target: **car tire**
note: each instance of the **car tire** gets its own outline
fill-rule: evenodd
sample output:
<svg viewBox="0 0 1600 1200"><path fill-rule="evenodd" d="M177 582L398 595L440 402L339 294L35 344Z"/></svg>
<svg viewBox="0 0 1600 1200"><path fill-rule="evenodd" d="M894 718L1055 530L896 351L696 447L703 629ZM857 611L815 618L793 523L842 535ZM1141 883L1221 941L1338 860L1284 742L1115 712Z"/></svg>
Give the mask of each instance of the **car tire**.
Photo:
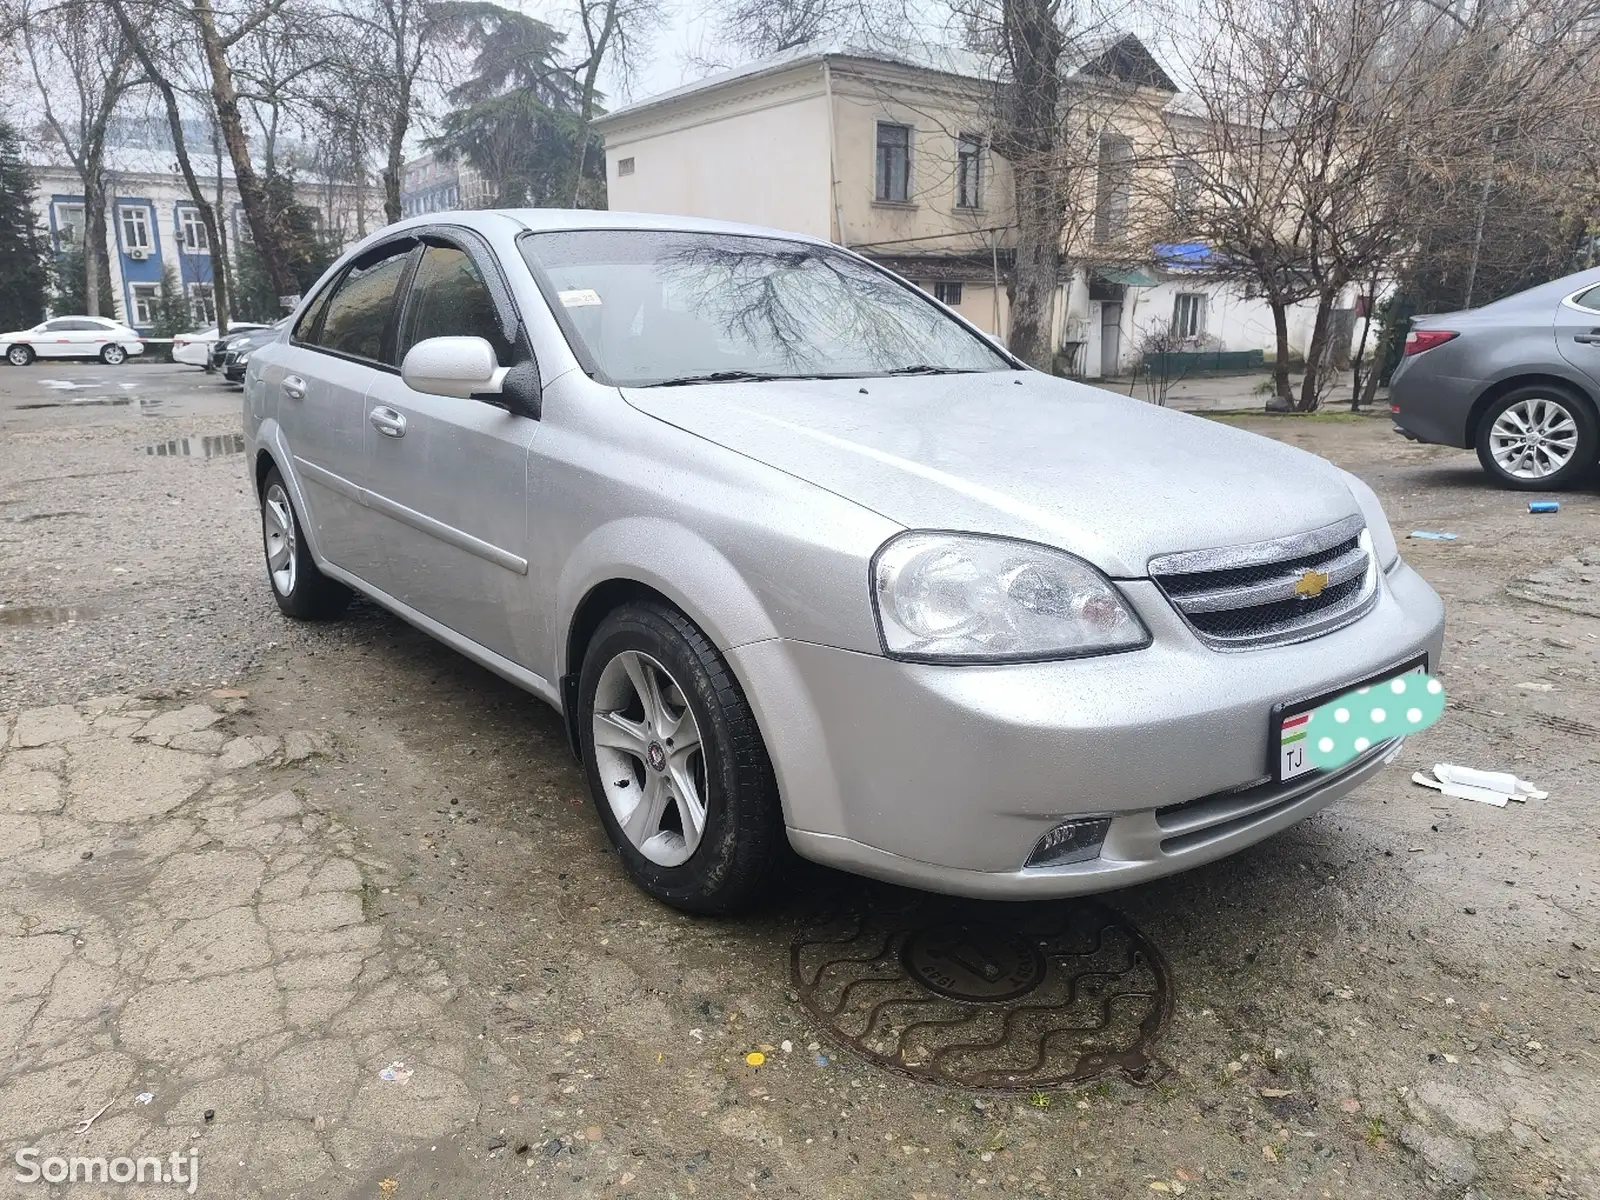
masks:
<svg viewBox="0 0 1600 1200"><path fill-rule="evenodd" d="M34 361L35 355L30 346L19 344L9 346L6 356L8 362L13 366L24 367Z"/></svg>
<svg viewBox="0 0 1600 1200"><path fill-rule="evenodd" d="M618 608L603 619L589 643L579 675L577 704L580 748L592 799L606 832L633 881L655 899L680 910L700 914L727 914L752 908L772 896L791 859L774 772L752 710L724 658L699 628L680 612L662 604L638 602ZM654 681L654 711L642 700ZM699 833L689 837L698 808Z"/></svg>
<svg viewBox="0 0 1600 1200"><path fill-rule="evenodd" d="M316 565L302 533L302 527L287 488L276 466L268 470L261 484L261 504L264 552L269 584L279 607L286 616L302 620L331 620L342 614L352 599L352 592L344 585L325 576Z"/></svg>
<svg viewBox="0 0 1600 1200"><path fill-rule="evenodd" d="M1524 491L1547 491L1567 488L1588 474L1595 465L1600 446L1600 429L1590 403L1559 386L1539 384L1516 388L1492 403L1479 423L1476 438L1477 453L1484 470L1503 487Z"/></svg>
<svg viewBox="0 0 1600 1200"><path fill-rule="evenodd" d="M125 349L118 343L109 343L102 347L99 353L100 361L107 365L117 366L126 361L128 355Z"/></svg>

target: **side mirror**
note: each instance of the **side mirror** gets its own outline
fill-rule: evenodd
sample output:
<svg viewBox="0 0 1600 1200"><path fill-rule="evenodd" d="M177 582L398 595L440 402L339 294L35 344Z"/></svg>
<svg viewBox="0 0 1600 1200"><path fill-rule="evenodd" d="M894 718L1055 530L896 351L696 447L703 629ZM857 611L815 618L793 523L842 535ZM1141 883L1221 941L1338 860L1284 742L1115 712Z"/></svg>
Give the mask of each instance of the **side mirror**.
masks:
<svg viewBox="0 0 1600 1200"><path fill-rule="evenodd" d="M407 352L401 367L402 380L417 392L469 400L476 395L501 393L509 369L499 365L494 350L488 341L480 337L450 336L430 338L417 343Z"/></svg>

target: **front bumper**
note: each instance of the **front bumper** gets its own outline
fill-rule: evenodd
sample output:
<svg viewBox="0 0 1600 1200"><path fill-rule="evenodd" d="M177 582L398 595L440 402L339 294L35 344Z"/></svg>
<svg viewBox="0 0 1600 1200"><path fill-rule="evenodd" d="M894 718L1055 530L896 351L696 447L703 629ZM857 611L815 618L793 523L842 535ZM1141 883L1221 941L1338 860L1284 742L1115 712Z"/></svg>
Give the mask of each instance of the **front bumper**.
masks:
<svg viewBox="0 0 1600 1200"><path fill-rule="evenodd" d="M1224 857L1312 814L1359 785L1398 747L1386 742L1341 772L1276 785L1269 782L1268 729L1272 705L1323 694L1388 669L1424 651L1435 666L1442 644L1443 606L1425 582L1402 563L1385 574L1379 604L1358 622L1308 643L1226 653L1202 646L1148 580L1120 584L1155 638L1148 650L1052 663L957 667L921 665L782 639L753 643L728 652L763 728L780 785L791 842L802 855L847 870L942 892L998 898L1032 898L1104 891ZM1038 839L1064 820L1087 814L1113 817L1099 857L1065 866L1023 867Z"/></svg>

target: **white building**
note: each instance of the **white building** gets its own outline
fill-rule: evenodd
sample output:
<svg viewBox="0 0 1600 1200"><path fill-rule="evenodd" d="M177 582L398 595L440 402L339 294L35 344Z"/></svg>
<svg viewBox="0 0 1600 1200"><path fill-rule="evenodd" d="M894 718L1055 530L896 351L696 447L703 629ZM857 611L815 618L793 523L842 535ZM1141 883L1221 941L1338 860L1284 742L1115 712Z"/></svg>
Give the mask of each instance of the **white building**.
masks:
<svg viewBox="0 0 1600 1200"><path fill-rule="evenodd" d="M938 61L844 45L802 48L740 67L616 110L594 123L605 140L609 205L611 209L722 218L826 238L868 255L927 289L984 330L1006 337L1009 327L1007 284L1013 239L1010 167L982 136L994 88L971 60L953 51ZM1157 324L1169 324L1195 350L1233 353L1234 360L1270 358L1276 343L1270 307L1238 287L1206 276L1205 247L1177 246L1173 258L1131 269L1113 253L1118 218L1126 222L1128 202L1090 176L1085 186L1094 191L1093 231L1062 232L1072 267L1059 283L1051 324L1059 371L1094 378L1137 370L1146 334ZM1100 154L1165 121L1177 98L1176 86L1136 36L1111 36L1082 57L1068 85L1094 94ZM1291 313L1290 345L1302 351L1309 338L1312 309Z"/></svg>

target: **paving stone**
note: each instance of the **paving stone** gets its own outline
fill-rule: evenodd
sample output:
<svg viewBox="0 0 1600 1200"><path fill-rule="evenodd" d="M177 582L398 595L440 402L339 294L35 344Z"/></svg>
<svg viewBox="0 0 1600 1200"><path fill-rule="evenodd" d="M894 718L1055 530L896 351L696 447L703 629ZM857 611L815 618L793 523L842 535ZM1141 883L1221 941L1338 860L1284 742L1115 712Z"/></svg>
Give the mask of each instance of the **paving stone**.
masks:
<svg viewBox="0 0 1600 1200"><path fill-rule="evenodd" d="M189 734L206 729L221 719L223 714L204 704L191 704L173 711L162 713L150 719L134 735L137 739L150 741L159 745L164 745L177 735Z"/></svg>
<svg viewBox="0 0 1600 1200"><path fill-rule="evenodd" d="M238 1046L282 1028L281 998L273 974L268 968L195 981L158 984L132 995L117 1021L123 1044L133 1052L148 1058L179 1062L229 1046Z"/></svg>
<svg viewBox="0 0 1600 1200"><path fill-rule="evenodd" d="M0 860L14 858L43 845L43 836L38 817L31 815L0 814Z"/></svg>
<svg viewBox="0 0 1600 1200"><path fill-rule="evenodd" d="M272 955L265 930L252 909L240 907L226 910L186 924L162 942L144 970L146 977L153 980L194 979L265 965L271 961Z"/></svg>
<svg viewBox="0 0 1600 1200"><path fill-rule="evenodd" d="M225 744L217 764L222 770L238 770L262 761L274 754L279 749L279 739L271 736L252 735L234 738Z"/></svg>
<svg viewBox="0 0 1600 1200"><path fill-rule="evenodd" d="M259 856L251 852L218 850L175 854L169 857L150 884L150 894L167 917L195 919L204 917L221 909L249 904L260 885L264 867Z"/></svg>
<svg viewBox="0 0 1600 1200"><path fill-rule="evenodd" d="M65 804L64 788L60 777L50 770L32 768L13 755L0 765L0 812L23 813L59 813Z"/></svg>
<svg viewBox="0 0 1600 1200"><path fill-rule="evenodd" d="M229 739L225 733L211 729L198 731L183 733L173 736L168 744L174 749L209 754L218 754Z"/></svg>

